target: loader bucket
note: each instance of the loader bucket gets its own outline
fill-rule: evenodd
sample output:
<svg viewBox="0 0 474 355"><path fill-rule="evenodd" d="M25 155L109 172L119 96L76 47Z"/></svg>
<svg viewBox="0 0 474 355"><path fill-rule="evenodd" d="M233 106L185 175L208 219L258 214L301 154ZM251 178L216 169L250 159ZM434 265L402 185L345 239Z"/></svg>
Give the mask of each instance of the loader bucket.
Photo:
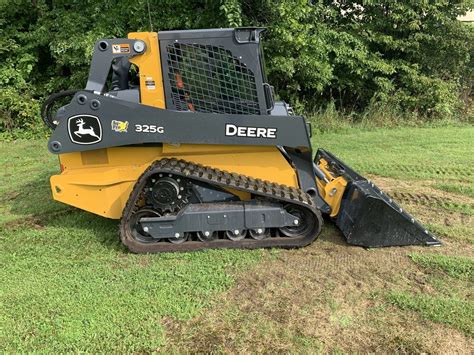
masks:
<svg viewBox="0 0 474 355"><path fill-rule="evenodd" d="M315 158L316 165L321 158L325 159L333 171L342 176L348 181L342 200L339 212L335 220L336 224L342 232L349 244L367 247L402 246L407 245L417 245L438 246L442 243L423 226L404 210L387 195L371 182L357 173L352 169L329 152L319 149Z"/></svg>

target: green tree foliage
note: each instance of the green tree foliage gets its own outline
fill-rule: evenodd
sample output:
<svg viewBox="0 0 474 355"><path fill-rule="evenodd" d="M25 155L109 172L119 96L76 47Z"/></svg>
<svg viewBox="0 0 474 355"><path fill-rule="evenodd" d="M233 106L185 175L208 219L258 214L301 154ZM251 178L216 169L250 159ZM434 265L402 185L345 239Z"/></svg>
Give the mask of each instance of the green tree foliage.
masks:
<svg viewBox="0 0 474 355"><path fill-rule="evenodd" d="M339 109L361 111L372 105L388 105L407 112L416 112L430 118L455 114L470 97L473 80L474 27L460 22L455 18L474 6L472 0L460 1L364 1L252 0L91 0L0 0L0 131L16 128L33 128L38 125L38 105L46 95L63 89L84 87L91 57L94 41L104 37L124 37L129 32L155 30L248 26L268 27L264 42L268 77L281 97L309 111L331 102Z"/></svg>
<svg viewBox="0 0 474 355"><path fill-rule="evenodd" d="M270 40L267 44L267 60L273 81L285 95L301 102L308 108L332 100L340 108L360 110L372 103L395 106L403 110L417 111L428 116L452 115L460 104L460 94L472 88L472 61L474 45L474 28L458 21L457 17L472 6L472 1L459 2L445 1L313 1L313 6L308 6L306 0L288 0L272 1L260 0L257 6L254 0L241 7L251 22L268 27ZM258 13L253 12L252 7L260 9Z"/></svg>

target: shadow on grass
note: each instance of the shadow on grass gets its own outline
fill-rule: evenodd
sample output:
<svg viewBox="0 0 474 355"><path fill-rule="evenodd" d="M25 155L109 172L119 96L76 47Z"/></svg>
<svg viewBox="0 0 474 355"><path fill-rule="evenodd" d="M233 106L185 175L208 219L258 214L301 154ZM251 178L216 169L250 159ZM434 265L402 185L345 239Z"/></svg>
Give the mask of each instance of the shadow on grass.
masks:
<svg viewBox="0 0 474 355"><path fill-rule="evenodd" d="M69 208L69 212L61 214L54 218L49 219L46 224L48 228L53 228L63 230L76 239L80 240L79 244L98 243L104 247L119 252L129 252L122 244L120 240L119 229L119 221L109 219L75 208Z"/></svg>
<svg viewBox="0 0 474 355"><path fill-rule="evenodd" d="M322 231L318 239L318 240L327 242L331 244L345 246L349 246L343 234L340 230L336 225L334 221L327 217L324 217L324 223L322 227Z"/></svg>
<svg viewBox="0 0 474 355"><path fill-rule="evenodd" d="M61 203L53 200L49 183L50 172L42 172L26 183L13 191L8 192L0 197L0 206L5 208L10 216L8 221L1 227L10 230L24 231L30 229L44 230L46 234L54 230L60 231L66 236L70 237L76 235L79 243L90 241L96 241L111 249L122 252L126 251L119 240L118 225L118 220L111 220ZM80 242L80 238L85 239Z"/></svg>
<svg viewBox="0 0 474 355"><path fill-rule="evenodd" d="M50 173L49 171L44 171L33 177L25 177L27 182L6 193L0 197L0 204L7 207L13 215L22 216L46 214L64 209L61 205L54 201L51 194L49 181Z"/></svg>

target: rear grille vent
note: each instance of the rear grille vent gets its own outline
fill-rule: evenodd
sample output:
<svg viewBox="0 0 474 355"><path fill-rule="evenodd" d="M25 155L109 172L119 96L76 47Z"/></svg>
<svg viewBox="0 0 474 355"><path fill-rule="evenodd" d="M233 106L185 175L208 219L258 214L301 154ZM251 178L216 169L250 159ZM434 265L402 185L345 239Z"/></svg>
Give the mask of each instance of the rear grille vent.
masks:
<svg viewBox="0 0 474 355"><path fill-rule="evenodd" d="M238 58L234 57L230 51L220 46L205 45L201 44L175 43L167 45L168 78L170 82L172 98L175 109L181 111L189 111L234 114L260 114L255 77L253 72L244 65Z"/></svg>

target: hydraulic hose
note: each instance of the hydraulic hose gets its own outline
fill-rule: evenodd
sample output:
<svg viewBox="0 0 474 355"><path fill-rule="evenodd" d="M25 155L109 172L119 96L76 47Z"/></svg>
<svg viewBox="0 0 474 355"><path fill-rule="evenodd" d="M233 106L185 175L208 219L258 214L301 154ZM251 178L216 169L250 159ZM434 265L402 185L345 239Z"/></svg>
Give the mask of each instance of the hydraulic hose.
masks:
<svg viewBox="0 0 474 355"><path fill-rule="evenodd" d="M51 95L45 100L41 108L41 115L42 119L46 126L53 130L57 127L58 123L54 121L53 112L54 103L62 98L74 96L81 89L72 89L70 90L62 91Z"/></svg>

